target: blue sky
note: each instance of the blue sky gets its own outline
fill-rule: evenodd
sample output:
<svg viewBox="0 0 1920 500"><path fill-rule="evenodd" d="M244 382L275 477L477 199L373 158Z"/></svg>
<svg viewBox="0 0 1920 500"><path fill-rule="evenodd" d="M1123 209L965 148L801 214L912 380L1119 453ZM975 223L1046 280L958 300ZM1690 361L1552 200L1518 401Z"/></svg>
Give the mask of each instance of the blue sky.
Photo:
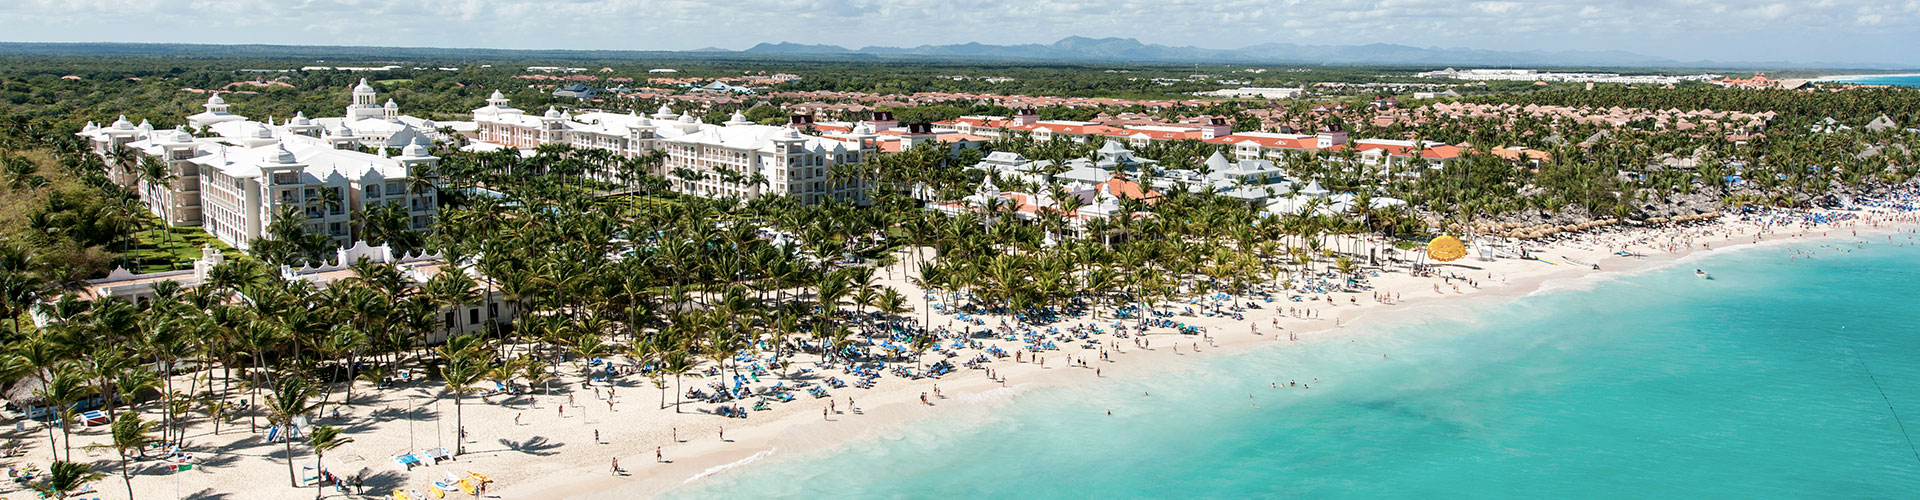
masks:
<svg viewBox="0 0 1920 500"><path fill-rule="evenodd" d="M1621 50L1681 60L1891 63L1920 68L1920 0L1730 1L1726 0L1502 1L1382 0L1117 0L1099 1L989 0L0 0L0 40L35 42L155 42L673 50L713 46L738 50L760 42L826 43L852 47L978 42L991 44L1048 43L1069 35L1133 37L1148 43L1230 48L1266 42L1329 44L1383 43L1506 50Z"/></svg>

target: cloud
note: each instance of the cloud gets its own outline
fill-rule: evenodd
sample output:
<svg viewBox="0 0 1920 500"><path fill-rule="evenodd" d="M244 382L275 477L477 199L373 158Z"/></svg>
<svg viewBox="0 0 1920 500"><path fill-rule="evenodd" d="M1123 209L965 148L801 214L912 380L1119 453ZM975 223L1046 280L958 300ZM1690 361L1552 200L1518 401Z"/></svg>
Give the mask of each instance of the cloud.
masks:
<svg viewBox="0 0 1920 500"><path fill-rule="evenodd" d="M981 42L993 44L1048 43L1068 35L1133 37L1149 43L1227 48L1270 42L1321 44L1385 43L1506 50L1624 50L1677 59L1774 60L1848 55L1857 59L1920 65L1920 56L1900 49L1920 44L1920 0L1822 0L1801 4L1726 0L1495 0L1473 1L1413 0L977 0L960 3L943 0L521 0L0 0L0 39L12 41L101 41L672 50L712 46L743 48L761 42L825 43L853 47Z"/></svg>

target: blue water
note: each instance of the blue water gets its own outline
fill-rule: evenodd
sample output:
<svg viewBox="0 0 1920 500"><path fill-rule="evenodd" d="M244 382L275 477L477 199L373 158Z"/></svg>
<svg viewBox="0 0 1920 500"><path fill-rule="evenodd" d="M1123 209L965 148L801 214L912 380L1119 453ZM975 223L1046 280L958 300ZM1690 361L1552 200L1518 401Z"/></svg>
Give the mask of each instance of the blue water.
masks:
<svg viewBox="0 0 1920 500"><path fill-rule="evenodd" d="M1840 80L1842 83L1850 83L1872 85L1887 85L1913 87L1920 87L1920 75L1914 75L1912 76L1900 76L1868 77Z"/></svg>
<svg viewBox="0 0 1920 500"><path fill-rule="evenodd" d="M935 416L833 450L786 454L711 476L668 496L682 498L1700 498L1920 498L1920 464L1867 368L1914 432L1920 431L1920 249L1883 245L1789 262L1791 250L1825 250L1814 244L1743 249L1640 274L1576 282L1517 300L1430 308L1428 319L1358 326L1342 338L1264 347L1239 354L1185 358L1186 369L1032 391L1001 403L956 404ZM1316 379L1311 389L1272 389L1268 383ZM1708 268L1715 280L1697 279L1693 267Z"/></svg>

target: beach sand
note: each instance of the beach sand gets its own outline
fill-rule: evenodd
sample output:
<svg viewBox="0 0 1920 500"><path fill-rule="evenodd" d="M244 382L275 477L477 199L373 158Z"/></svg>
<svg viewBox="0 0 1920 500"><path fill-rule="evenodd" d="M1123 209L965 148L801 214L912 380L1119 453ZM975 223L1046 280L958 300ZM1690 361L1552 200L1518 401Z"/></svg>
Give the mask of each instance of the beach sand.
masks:
<svg viewBox="0 0 1920 500"><path fill-rule="evenodd" d="M1098 335L1112 359L1099 362L1096 350L1071 348L1040 353L1047 365L1002 358L988 364L1006 383L989 380L984 371L962 368L939 379L908 380L885 375L870 389L831 389L835 412L822 416L829 402L796 392L796 399L740 420L700 413L717 405L686 402L682 413L660 408L662 394L647 378L631 374L619 382L610 408L604 387L598 392L581 388L577 365L566 363L552 394L465 399L466 454L451 462L405 470L389 458L412 450L456 446L452 397L432 382L378 390L362 383L340 418L320 418L316 423L342 427L355 442L326 455L327 468L340 477L366 476L366 498L390 498L392 489L426 492L429 484L447 474L483 473L495 479L486 499L634 498L701 481L725 480L728 471L769 456L829 448L889 431L903 422L936 417L945 406L996 404L1040 386L1098 383L1094 367L1104 376L1144 376L1185 365L1187 357L1232 352L1263 344L1325 341L1362 322L1390 322L1400 315L1432 314L1431 304L1471 304L1460 299L1498 300L1532 293L1551 280L1644 270L1677 262L1689 254L1773 241L1868 232L1866 222L1849 222L1815 228L1776 228L1763 234L1758 224L1724 220L1688 227L1618 230L1525 245L1533 254L1552 261L1467 258L1435 267L1478 284L1409 275L1407 267L1393 267L1368 280L1374 290L1332 294L1335 303L1277 301L1244 311L1247 318L1182 316L1173 319L1207 328L1213 342L1156 327L1146 338L1152 349L1137 349L1131 340ZM140 474L133 482L140 498L242 498L305 498L313 489L295 490L290 486L284 447L248 430L248 418L238 418L213 435L211 423L197 413L191 419L186 448L200 464L192 471ZM26 456L11 459L14 465L49 461L48 433L36 423L28 423L6 436L27 445ZM909 297L916 321L927 306L923 293L905 280L914 259L906 257L895 268L875 273L877 280ZM83 446L104 440L106 427L78 428L73 451L82 462L111 458L111 451L83 451ZM127 496L116 469L96 484L103 499ZM677 389L669 377L666 400L672 402L671 392L706 386L713 378L689 375ZM296 467L314 459L302 442L294 445ZM1285 313L1287 308L1313 308L1318 318L1296 318ZM794 368L812 367L817 355L792 355ZM32 495L9 483L0 496ZM1109 325L1115 320L1102 311L1103 319L1066 322ZM1398 303L1375 302L1374 293L1397 295ZM1067 355L1086 360L1088 368L1066 366ZM952 317L932 313L934 325L946 324ZM1600 270L1564 262L1568 259L1599 265ZM987 341L1012 351L1017 342ZM613 474L609 468L615 458L625 473ZM964 350L955 363L973 357L975 350ZM150 459L136 467L165 467ZM771 385L776 379L764 377L756 386ZM1641 256L1615 256L1622 248ZM862 411L849 411L851 397ZM654 461L656 448L667 462ZM942 357L929 352L928 363Z"/></svg>

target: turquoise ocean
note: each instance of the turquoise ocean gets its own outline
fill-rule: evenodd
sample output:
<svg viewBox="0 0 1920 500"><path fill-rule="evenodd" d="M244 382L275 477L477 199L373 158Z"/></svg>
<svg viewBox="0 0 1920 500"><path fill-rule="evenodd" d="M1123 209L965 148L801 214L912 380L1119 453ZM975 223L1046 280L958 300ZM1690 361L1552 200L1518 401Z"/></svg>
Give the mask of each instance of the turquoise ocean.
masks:
<svg viewBox="0 0 1920 500"><path fill-rule="evenodd" d="M1840 81L1850 83L1874 85L1887 85L1913 87L1920 87L1920 75L1911 75L1907 76L1885 76L1854 78Z"/></svg>
<svg viewBox="0 0 1920 500"><path fill-rule="evenodd" d="M666 495L671 498L1683 498L1767 499L1920 497L1920 462L1893 410L1905 419L1906 430L1920 433L1920 250L1877 243L1843 253L1856 239L1727 250L1644 272L1562 281L1522 298L1412 307L1418 317L1359 323L1336 337L1263 346L1232 354L1183 358L1176 368L1026 392L1004 400L961 405L832 449L786 453L710 475ZM1711 281L1693 276L1695 267L1711 271ZM1271 388L1291 380L1312 388ZM1809 250L1815 258L1788 259Z"/></svg>

